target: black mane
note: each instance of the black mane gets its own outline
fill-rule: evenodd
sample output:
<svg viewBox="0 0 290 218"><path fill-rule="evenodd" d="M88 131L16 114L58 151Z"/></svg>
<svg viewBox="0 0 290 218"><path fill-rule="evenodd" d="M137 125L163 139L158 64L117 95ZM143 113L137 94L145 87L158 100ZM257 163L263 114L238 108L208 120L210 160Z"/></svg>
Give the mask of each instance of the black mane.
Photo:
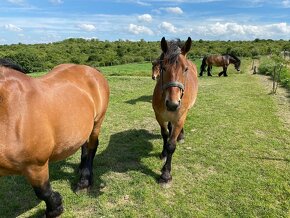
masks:
<svg viewBox="0 0 290 218"><path fill-rule="evenodd" d="M11 60L10 59L6 59L0 58L0 66L6 67L12 69L16 70L17 71L21 72L25 74L27 74L27 71L22 67L19 65L15 63Z"/></svg>
<svg viewBox="0 0 290 218"><path fill-rule="evenodd" d="M236 56L233 54L227 54L236 60L238 62L240 62L240 59Z"/></svg>

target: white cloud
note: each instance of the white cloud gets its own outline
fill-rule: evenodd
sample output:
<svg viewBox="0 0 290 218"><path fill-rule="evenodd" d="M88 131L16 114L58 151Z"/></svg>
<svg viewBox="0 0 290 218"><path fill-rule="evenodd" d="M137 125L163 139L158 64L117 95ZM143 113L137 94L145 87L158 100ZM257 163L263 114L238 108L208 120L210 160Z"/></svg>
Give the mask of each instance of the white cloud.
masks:
<svg viewBox="0 0 290 218"><path fill-rule="evenodd" d="M159 26L159 27L161 30L165 30L167 32L174 33L178 32L177 31L176 27L172 24L168 22L162 22Z"/></svg>
<svg viewBox="0 0 290 218"><path fill-rule="evenodd" d="M83 30L91 32L89 31L92 31L96 30L96 27L94 25L90 24L80 24L76 26Z"/></svg>
<svg viewBox="0 0 290 218"><path fill-rule="evenodd" d="M8 0L8 2L11 2L9 3L20 5L24 3L24 0Z"/></svg>
<svg viewBox="0 0 290 218"><path fill-rule="evenodd" d="M183 12L181 8L177 7L166 7L168 8L164 8L162 9L169 13L176 14L183 14Z"/></svg>
<svg viewBox="0 0 290 218"><path fill-rule="evenodd" d="M65 2L62 0L50 0L51 3L56 4L61 4Z"/></svg>
<svg viewBox="0 0 290 218"><path fill-rule="evenodd" d="M288 8L290 8L290 0L283 0L282 3L283 7Z"/></svg>
<svg viewBox="0 0 290 218"><path fill-rule="evenodd" d="M4 28L7 30L15 32L19 32L23 30L22 29L12 24L7 24L3 26L5 27Z"/></svg>
<svg viewBox="0 0 290 218"><path fill-rule="evenodd" d="M249 39L257 37L262 38L274 38L278 36L283 37L281 36L286 36L290 34L290 26L285 23L279 23L264 25L247 25L235 23L224 23L216 22L218 23L202 26L198 26L197 29L202 35L207 36L223 37L243 39Z"/></svg>
<svg viewBox="0 0 290 218"><path fill-rule="evenodd" d="M152 4L148 3L141 1L139 1L135 2L139 5L144 6L152 6L150 5Z"/></svg>
<svg viewBox="0 0 290 218"><path fill-rule="evenodd" d="M129 32L130 32L137 35L140 34L144 34L153 35L153 31L149 28L144 26L139 26L134 24L130 24L129 27Z"/></svg>
<svg viewBox="0 0 290 218"><path fill-rule="evenodd" d="M150 23L152 20L152 16L149 14L145 14L138 16L138 20L141 21Z"/></svg>

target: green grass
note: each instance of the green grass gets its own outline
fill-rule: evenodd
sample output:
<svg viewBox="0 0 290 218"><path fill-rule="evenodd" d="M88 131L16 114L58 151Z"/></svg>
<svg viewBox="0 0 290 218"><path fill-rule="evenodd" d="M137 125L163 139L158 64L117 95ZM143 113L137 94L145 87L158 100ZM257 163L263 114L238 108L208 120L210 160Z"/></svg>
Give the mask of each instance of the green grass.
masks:
<svg viewBox="0 0 290 218"><path fill-rule="evenodd" d="M128 71L125 66L115 67L117 74L122 76L112 76L113 68L103 69L111 87L111 96L108 110L100 136L100 145L94 163L94 185L89 193L73 194L72 187L76 184L78 176L75 172L79 162L79 152L65 161L50 164L50 176L53 188L63 195L65 211L62 217L290 217L290 130L277 116L278 107L269 93L259 82L256 77L247 73L237 74L230 66L228 78L216 76L220 69L214 69L213 77L199 77L199 90L197 102L193 109L189 112L185 126L186 139L184 144L178 144L173 157L172 171L173 181L170 188L162 188L156 182L163 164L158 158L162 145L159 127L155 119L151 104L151 97L155 83L151 78L151 67L149 63L144 66L133 65ZM40 217L44 212L45 204L37 200L29 184L20 176L0 178L0 217ZM243 73L249 68L250 61L243 61ZM132 77L127 75L138 75L141 77Z"/></svg>

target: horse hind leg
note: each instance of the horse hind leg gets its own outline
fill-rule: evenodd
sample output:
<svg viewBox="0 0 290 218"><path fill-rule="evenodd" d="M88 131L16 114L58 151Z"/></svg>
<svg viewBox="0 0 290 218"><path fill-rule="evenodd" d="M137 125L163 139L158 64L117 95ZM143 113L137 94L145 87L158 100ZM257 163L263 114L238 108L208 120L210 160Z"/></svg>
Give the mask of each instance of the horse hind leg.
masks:
<svg viewBox="0 0 290 218"><path fill-rule="evenodd" d="M26 170L24 174L25 176L32 186L37 197L41 200L45 201L46 205L46 217L57 217L63 212L62 199L61 195L57 192L54 192L51 187L49 180L48 165L48 160L47 163L43 166L29 166Z"/></svg>
<svg viewBox="0 0 290 218"><path fill-rule="evenodd" d="M82 146L81 157L81 162L79 168L80 178L76 188L76 192L80 190L89 188L92 185L93 181L93 161L99 145L99 140L98 138L103 118L97 122L96 121L92 132L89 138L89 141Z"/></svg>

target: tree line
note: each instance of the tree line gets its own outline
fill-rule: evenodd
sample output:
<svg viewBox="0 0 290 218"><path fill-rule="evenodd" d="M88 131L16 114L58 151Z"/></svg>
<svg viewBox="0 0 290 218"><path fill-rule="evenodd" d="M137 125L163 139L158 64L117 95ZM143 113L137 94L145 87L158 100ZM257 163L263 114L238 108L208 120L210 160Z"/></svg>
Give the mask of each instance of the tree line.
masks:
<svg viewBox="0 0 290 218"><path fill-rule="evenodd" d="M0 45L0 58L7 58L21 65L27 72L35 72L46 71L61 63L73 63L89 65L95 67L116 65L128 63L152 61L160 55L160 41L147 41L143 40L137 41L120 40L111 42L109 41L101 41L97 39L88 40L77 38L71 38L63 41L45 44L26 44ZM189 58L193 60L209 54L234 54L240 57L254 57L274 54L278 55L285 50L290 51L290 40L269 40L256 39L252 41L211 41L201 40L193 41L192 48L188 55Z"/></svg>

